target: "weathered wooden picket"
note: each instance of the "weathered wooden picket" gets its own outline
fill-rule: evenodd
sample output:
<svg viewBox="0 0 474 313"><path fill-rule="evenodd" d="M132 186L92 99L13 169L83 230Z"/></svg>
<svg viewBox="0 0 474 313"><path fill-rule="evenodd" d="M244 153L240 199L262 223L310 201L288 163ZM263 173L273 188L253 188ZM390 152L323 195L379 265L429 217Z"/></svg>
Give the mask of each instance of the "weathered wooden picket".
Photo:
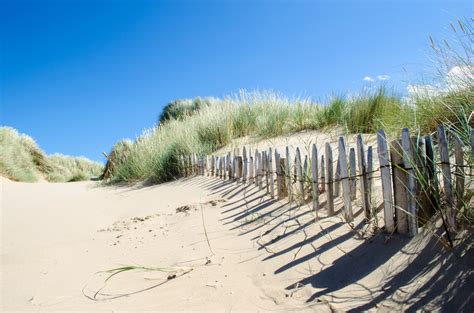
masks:
<svg viewBox="0 0 474 313"><path fill-rule="evenodd" d="M284 158L276 148L263 151L255 150L253 155L251 149L234 149L226 155L184 155L179 158L180 176L205 175L231 180L244 184L256 186L275 199L275 177L276 179L276 197L281 200L287 197L290 202L295 201L301 205L311 203L318 219L321 206L319 199L321 194L326 193L326 206L328 216L335 215L334 206L335 198L341 197L343 201L343 216L348 223L354 220L353 203L356 198L358 184L361 204L366 220L377 223L378 208L373 200L373 191L376 172L380 180L385 232L391 233L396 232L413 236L417 234L420 227L438 211L451 232L456 230L456 214L466 205L465 196L466 175L471 176L474 157L474 129L470 134L470 142L463 142L453 133L449 132L449 137L444 125L439 125L435 134L436 146L431 135L423 137L412 137L408 129L402 129L401 138L388 142L384 131L380 130L376 136L378 161L378 167L374 169L372 146L365 147L362 136L357 134L355 147L348 147L345 137L340 137L338 141L338 157L333 159L333 149L330 142L325 144L325 153L318 152L317 146L313 143L310 155L305 155L303 160L300 149L296 148L295 155L291 156L290 147L286 146ZM465 158L470 159L467 166L464 162Z"/></svg>

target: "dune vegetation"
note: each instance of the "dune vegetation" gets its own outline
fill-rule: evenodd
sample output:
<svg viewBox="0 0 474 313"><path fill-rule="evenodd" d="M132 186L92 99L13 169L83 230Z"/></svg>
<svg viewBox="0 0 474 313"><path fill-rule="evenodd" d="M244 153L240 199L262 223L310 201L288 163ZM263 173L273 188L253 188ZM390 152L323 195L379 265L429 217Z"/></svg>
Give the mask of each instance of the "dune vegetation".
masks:
<svg viewBox="0 0 474 313"><path fill-rule="evenodd" d="M83 157L73 157L59 154L47 155L42 151L34 140L27 135L19 133L16 129L8 127L0 127L0 175L15 181L30 182L34 182L42 179L52 182L64 182L86 180L91 178L100 176L103 170L103 165L89 160Z"/></svg>
<svg viewBox="0 0 474 313"><path fill-rule="evenodd" d="M343 128L348 133L372 133L384 128L389 134L397 135L403 127L408 127L415 132L424 134L434 132L437 124L442 123L450 125L459 132L468 140L469 132L470 115L474 108L474 89L467 89L431 98L421 97L415 98L413 103L407 102L381 88L374 92L353 98L335 98L326 105L313 103L308 99L288 99L276 93L270 92L246 92L242 91L239 95L222 99L207 99L181 100L167 106L157 126L147 130L134 142L120 142L111 150L115 158L113 168L109 173L108 177L111 182L128 182L147 181L154 184L178 177L178 156L191 153L208 154L230 143L232 139L247 136L251 136L263 139L305 130L315 130L338 126Z"/></svg>
<svg viewBox="0 0 474 313"><path fill-rule="evenodd" d="M208 154L230 143L233 139L246 136L263 139L306 130L322 130L333 127L340 127L347 133L373 133L383 128L389 136L400 135L401 129L407 127L416 135L434 133L437 125L442 123L464 141L469 143L470 129L473 123L474 99L474 78L472 58L472 43L474 39L471 20L457 22L451 25L454 39L450 44L444 39L440 45L431 38L431 47L436 61L433 66L436 70L431 85L408 85L408 95L400 95L382 86L370 89L357 96L345 96L333 97L326 103L316 103L307 98L287 98L278 93L270 91L244 91L221 99L211 98L203 98L176 100L165 106L155 126L146 130L134 142L122 141L115 145L110 155L105 177L107 182L122 182L131 183L141 181L152 183L160 183L174 178L179 175L178 159L180 155L192 153Z"/></svg>

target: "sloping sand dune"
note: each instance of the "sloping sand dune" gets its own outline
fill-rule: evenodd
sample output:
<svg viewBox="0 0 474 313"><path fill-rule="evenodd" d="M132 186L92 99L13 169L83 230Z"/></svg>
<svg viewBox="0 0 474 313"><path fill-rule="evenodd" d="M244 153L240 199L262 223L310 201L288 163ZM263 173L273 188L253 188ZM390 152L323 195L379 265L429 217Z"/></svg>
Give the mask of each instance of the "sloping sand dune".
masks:
<svg viewBox="0 0 474 313"><path fill-rule="evenodd" d="M440 307L462 311L472 306L472 250L467 247L473 238L467 238L454 253L448 252L429 234L420 236L411 241L404 237L392 236L389 240L383 232L372 238L359 211L353 229L337 217L326 218L321 211L319 222L314 222L314 214L309 206L301 207L263 197L255 186L246 187L209 177L196 177L151 187L97 187L93 182L60 184L39 183L35 184L16 183L2 180L2 260L1 273L2 311L174 311L313 311L387 309L435 309ZM181 267L178 272L142 271L137 270L120 273L104 283L107 273L96 273L124 265L138 265L148 267Z"/></svg>

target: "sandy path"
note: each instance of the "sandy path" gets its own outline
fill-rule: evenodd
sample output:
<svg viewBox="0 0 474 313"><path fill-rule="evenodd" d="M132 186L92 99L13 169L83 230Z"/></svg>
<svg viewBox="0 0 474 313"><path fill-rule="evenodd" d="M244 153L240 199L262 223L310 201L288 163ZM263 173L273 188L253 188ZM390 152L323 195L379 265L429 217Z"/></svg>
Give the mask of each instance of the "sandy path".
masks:
<svg viewBox="0 0 474 313"><path fill-rule="evenodd" d="M425 235L413 240L396 236L387 241L384 234L369 238L370 229L361 221L362 214L356 214L355 231L337 217L326 218L323 211L317 224L310 206L301 207L263 197L254 186L246 187L207 177L197 177L151 187L138 188L110 187L96 187L94 183L50 184L46 183L28 184L2 181L1 217L2 221L1 258L2 311L177 311L312 311L324 312L333 309L365 310L381 308L398 309L468 308L473 301L470 291L473 285L471 265L472 251L461 247L454 263L452 254L447 254L431 236ZM153 271L135 271L122 273L109 280L95 301L86 298L82 292L91 297L104 285L105 274L93 274L122 265L139 265L151 267L193 267L192 271L168 280L169 273ZM203 229L203 215L209 240L210 248ZM176 209L183 206L185 212L177 213ZM343 205L338 199L336 209ZM456 282L448 284L453 276ZM356 201L355 210L360 211Z"/></svg>

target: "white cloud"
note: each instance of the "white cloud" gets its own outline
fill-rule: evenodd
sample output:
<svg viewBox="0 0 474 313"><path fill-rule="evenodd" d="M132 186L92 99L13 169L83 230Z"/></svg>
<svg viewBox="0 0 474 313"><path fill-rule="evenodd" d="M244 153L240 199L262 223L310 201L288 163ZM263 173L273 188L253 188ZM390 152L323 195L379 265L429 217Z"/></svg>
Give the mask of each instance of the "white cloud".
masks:
<svg viewBox="0 0 474 313"><path fill-rule="evenodd" d="M390 76L385 74L383 75L379 75L378 74L377 79L381 81L389 80L390 78Z"/></svg>
<svg viewBox="0 0 474 313"><path fill-rule="evenodd" d="M383 75L377 75L376 77L366 76L363 79L364 81L369 82L374 82L378 80L379 81L384 81L390 79L390 76L385 74Z"/></svg>
<svg viewBox="0 0 474 313"><path fill-rule="evenodd" d="M474 66L469 66L456 66L450 69L446 75L446 87L448 90L455 91L463 89L468 88L473 85L474 79Z"/></svg>
<svg viewBox="0 0 474 313"><path fill-rule="evenodd" d="M441 84L437 86L428 84L414 85L409 84L407 87L407 90L409 98L418 97L429 97L438 96L448 92L457 91L469 88L474 84L474 66L455 66L448 71Z"/></svg>

